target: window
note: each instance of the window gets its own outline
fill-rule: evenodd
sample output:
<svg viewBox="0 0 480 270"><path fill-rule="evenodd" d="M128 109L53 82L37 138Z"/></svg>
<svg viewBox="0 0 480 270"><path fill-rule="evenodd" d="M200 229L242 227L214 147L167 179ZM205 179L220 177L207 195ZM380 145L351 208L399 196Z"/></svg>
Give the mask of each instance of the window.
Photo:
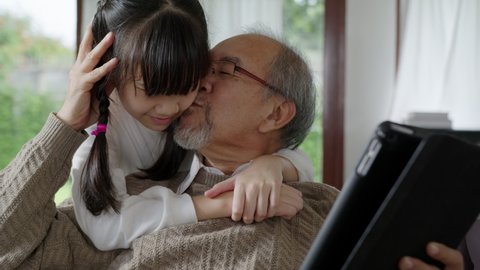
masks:
<svg viewBox="0 0 480 270"><path fill-rule="evenodd" d="M50 112L58 110L68 85L68 73L75 57L76 17L76 0L44 0L40 2L35 0L0 1L0 120L0 168L4 168L14 157L24 143L38 133ZM64 195L69 197L69 192ZM61 200L64 196L57 198Z"/></svg>
<svg viewBox="0 0 480 270"><path fill-rule="evenodd" d="M283 22L284 36L304 52L309 62L314 74L317 88L317 116L313 126L304 143L299 147L309 155L314 164L315 180L322 180L322 158L323 160L322 139L323 135L322 130L322 104L321 100L323 89L323 67L324 21L325 8L323 0L284 0L284 17Z"/></svg>

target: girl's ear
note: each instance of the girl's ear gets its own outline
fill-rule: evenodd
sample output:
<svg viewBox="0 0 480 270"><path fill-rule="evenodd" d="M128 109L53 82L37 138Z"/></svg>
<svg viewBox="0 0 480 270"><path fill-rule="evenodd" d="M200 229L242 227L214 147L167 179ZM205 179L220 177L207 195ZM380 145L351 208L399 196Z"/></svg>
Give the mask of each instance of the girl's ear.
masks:
<svg viewBox="0 0 480 270"><path fill-rule="evenodd" d="M296 113L296 108L295 104L291 101L284 99L280 101L275 103L270 113L262 122L259 127L259 132L265 133L281 129L286 125L292 120Z"/></svg>

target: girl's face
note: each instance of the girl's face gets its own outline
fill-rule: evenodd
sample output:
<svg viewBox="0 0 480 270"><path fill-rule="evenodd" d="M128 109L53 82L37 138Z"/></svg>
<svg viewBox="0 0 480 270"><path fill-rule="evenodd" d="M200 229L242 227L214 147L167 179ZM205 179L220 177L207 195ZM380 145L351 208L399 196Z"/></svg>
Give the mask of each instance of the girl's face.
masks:
<svg viewBox="0 0 480 270"><path fill-rule="evenodd" d="M191 91L186 95L173 95L167 96L165 95L149 96L144 92L142 80L137 81L129 80L119 92L119 96L122 103L127 112L149 129L156 131L163 131L192 104L198 92L198 88Z"/></svg>

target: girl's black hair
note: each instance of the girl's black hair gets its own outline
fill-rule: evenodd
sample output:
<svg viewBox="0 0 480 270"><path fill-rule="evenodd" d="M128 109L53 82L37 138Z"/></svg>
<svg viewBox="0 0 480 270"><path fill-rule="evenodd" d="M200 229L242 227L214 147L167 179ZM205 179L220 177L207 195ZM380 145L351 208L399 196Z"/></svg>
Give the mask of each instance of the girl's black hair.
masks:
<svg viewBox="0 0 480 270"><path fill-rule="evenodd" d="M165 95L185 95L197 87L201 78L205 75L209 67L208 42L208 34L204 12L198 0L100 0L92 27L94 38L94 45L98 44L108 32L113 32L115 36L114 44L103 56L98 67L115 57L120 60L116 69L95 84L91 92L99 102L99 124L108 124L109 110L109 100L107 90L116 87L120 92L126 81L137 79L141 74L145 91L148 96ZM98 215L105 209L111 208L118 213L121 206L115 195L108 162L108 146L105 133L99 133L96 137L81 178L81 192L87 207L92 214ZM148 178L159 180L168 179L176 173L185 155L185 151L173 141L173 130L170 126L167 130L167 137L163 152L151 168L143 169Z"/></svg>

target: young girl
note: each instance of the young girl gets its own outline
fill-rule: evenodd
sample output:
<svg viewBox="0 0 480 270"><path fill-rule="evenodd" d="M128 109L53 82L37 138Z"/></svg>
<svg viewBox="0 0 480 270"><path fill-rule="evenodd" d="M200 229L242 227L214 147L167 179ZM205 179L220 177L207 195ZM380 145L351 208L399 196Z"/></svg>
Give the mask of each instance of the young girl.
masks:
<svg viewBox="0 0 480 270"><path fill-rule="evenodd" d="M97 248L104 250L130 247L132 241L142 235L170 226L197 222L193 199L181 190L177 194L166 188L160 188L156 197L129 196L126 191L125 177L142 169L148 178L158 180L168 179L183 168L189 168L188 164L180 166L186 152L175 144L169 127L175 120L193 101L196 95L200 78L206 74L209 66L207 27L203 11L197 0L109 0L100 2L92 26L95 48L91 53L91 57L98 57L103 49L114 43L102 56L99 67L114 57L119 60L118 68L96 83L91 92L98 102L98 117L97 124L86 130L93 135L78 149L73 159L72 176L73 180L72 195L74 201L76 218L81 228ZM281 155L299 160L294 164L309 164L299 152L283 150ZM299 179L310 179L312 168L298 168ZM96 81L84 74L79 74L87 79L76 79L79 87ZM277 187L281 185L281 180L262 177L262 181L274 182ZM288 169L295 170L290 163ZM112 35L108 32L114 32L115 42Z"/></svg>

